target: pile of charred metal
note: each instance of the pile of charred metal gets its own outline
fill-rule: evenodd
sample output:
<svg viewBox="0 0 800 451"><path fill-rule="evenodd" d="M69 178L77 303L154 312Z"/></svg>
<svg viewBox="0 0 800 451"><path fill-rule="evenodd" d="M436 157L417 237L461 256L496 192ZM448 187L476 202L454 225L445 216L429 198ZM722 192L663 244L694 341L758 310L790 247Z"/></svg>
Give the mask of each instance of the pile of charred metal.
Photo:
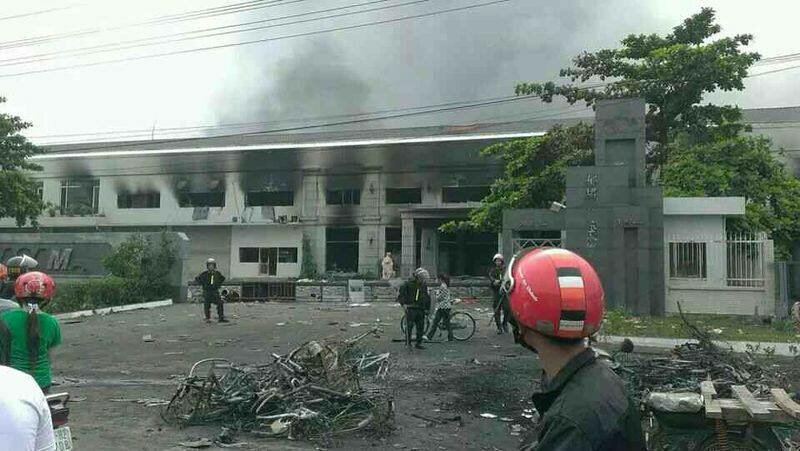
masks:
<svg viewBox="0 0 800 451"><path fill-rule="evenodd" d="M615 369L623 378L636 398L642 400L651 392L696 392L702 381L709 380L713 382L720 397L731 397L731 386L744 385L755 395L769 395L770 387L785 387L789 385L787 375L780 370L779 366L759 358L753 353L738 354L714 343L712 335L689 321L681 312L685 326L694 339L675 347L669 356L661 357L638 357L631 354L617 353Z"/></svg>
<svg viewBox="0 0 800 451"><path fill-rule="evenodd" d="M343 340L324 340L307 342L285 355L271 354L272 362L258 365L237 365L223 359L207 359L196 363L162 412L162 416L166 421L183 426L205 424L215 424L265 437L309 438L331 438L336 435L356 431L369 431L380 434L390 430L393 417L393 400L385 381L389 367L389 353L377 354L362 350L356 345L365 337L378 334L379 330L374 329L356 337Z"/></svg>

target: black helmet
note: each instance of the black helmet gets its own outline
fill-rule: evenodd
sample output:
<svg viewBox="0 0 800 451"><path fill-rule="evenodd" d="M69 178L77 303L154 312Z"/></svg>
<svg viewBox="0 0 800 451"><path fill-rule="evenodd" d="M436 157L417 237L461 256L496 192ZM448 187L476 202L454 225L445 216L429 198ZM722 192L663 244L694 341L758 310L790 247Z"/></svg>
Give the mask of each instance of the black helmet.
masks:
<svg viewBox="0 0 800 451"><path fill-rule="evenodd" d="M38 261L31 257L25 254L10 258L7 262L6 267L7 265L10 280L15 280L20 275L37 268L38 266Z"/></svg>

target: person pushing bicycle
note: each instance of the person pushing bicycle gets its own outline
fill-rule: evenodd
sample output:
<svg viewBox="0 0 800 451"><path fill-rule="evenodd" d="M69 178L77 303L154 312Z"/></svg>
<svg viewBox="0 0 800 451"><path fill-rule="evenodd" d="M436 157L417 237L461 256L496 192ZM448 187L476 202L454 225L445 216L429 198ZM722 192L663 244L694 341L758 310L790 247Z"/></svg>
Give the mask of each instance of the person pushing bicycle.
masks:
<svg viewBox="0 0 800 451"><path fill-rule="evenodd" d="M453 341L453 333L451 323L452 305L461 301L458 299L454 299L450 290L450 277L441 273L437 278L441 281L440 286L435 289L435 294L437 302L434 319L428 334L422 337L428 342L429 337L435 337L440 321L447 332L447 341Z"/></svg>

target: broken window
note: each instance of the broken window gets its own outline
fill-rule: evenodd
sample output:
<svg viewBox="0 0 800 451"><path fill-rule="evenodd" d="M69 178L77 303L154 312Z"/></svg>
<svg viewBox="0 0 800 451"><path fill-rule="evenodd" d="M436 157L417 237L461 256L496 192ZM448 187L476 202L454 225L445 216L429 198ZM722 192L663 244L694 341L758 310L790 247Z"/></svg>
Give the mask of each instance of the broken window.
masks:
<svg viewBox="0 0 800 451"><path fill-rule="evenodd" d="M705 279L707 274L706 261L706 242L669 242L670 278L681 279Z"/></svg>
<svg viewBox="0 0 800 451"><path fill-rule="evenodd" d="M326 230L326 271L349 272L355 273L358 270L359 234L359 228L340 228L328 227Z"/></svg>
<svg viewBox="0 0 800 451"><path fill-rule="evenodd" d="M461 186L457 187L442 187L442 202L447 203L481 202L483 198L489 194L490 190L489 186Z"/></svg>
<svg viewBox="0 0 800 451"><path fill-rule="evenodd" d="M421 203L421 188L386 188L386 204L417 204Z"/></svg>
<svg viewBox="0 0 800 451"><path fill-rule="evenodd" d="M224 191L215 191L213 192L183 192L178 194L179 207L185 208L198 207L225 207L225 195Z"/></svg>
<svg viewBox="0 0 800 451"><path fill-rule="evenodd" d="M326 190L326 205L360 205L361 189L340 189L338 190Z"/></svg>
<svg viewBox="0 0 800 451"><path fill-rule="evenodd" d="M117 206L120 209L157 208L160 208L160 192L145 192L143 193L118 193Z"/></svg>
<svg viewBox="0 0 800 451"><path fill-rule="evenodd" d="M296 247L284 248L283 247L278 249L278 263L297 263L298 259L298 253Z"/></svg>
<svg viewBox="0 0 800 451"><path fill-rule="evenodd" d="M259 263L259 248L251 247L245 248L239 248L239 259L240 263Z"/></svg>
<svg viewBox="0 0 800 451"><path fill-rule="evenodd" d="M60 211L62 215L71 216L79 216L97 214L99 211L99 180L95 179L79 179L75 180L65 180L61 181L61 194Z"/></svg>
<svg viewBox="0 0 800 451"><path fill-rule="evenodd" d="M245 198L245 206L249 207L256 206L294 206L294 191L251 191L246 193Z"/></svg>

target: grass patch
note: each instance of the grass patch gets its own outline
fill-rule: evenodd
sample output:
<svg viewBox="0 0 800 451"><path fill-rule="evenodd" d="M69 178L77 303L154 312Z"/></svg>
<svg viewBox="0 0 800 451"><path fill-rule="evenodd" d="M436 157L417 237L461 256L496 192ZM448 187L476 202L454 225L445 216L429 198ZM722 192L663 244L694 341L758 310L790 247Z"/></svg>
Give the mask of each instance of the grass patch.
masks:
<svg viewBox="0 0 800 451"><path fill-rule="evenodd" d="M770 324L757 324L752 317L721 315L695 314L685 314L689 320L702 329L707 330L720 340L737 341L790 342L800 342L800 333L795 330L794 325L791 320L774 321ZM691 335L678 315L669 315L661 317L647 316L635 316L621 310L607 311L604 319L602 333L607 335L624 336L642 336L666 338L691 338Z"/></svg>

